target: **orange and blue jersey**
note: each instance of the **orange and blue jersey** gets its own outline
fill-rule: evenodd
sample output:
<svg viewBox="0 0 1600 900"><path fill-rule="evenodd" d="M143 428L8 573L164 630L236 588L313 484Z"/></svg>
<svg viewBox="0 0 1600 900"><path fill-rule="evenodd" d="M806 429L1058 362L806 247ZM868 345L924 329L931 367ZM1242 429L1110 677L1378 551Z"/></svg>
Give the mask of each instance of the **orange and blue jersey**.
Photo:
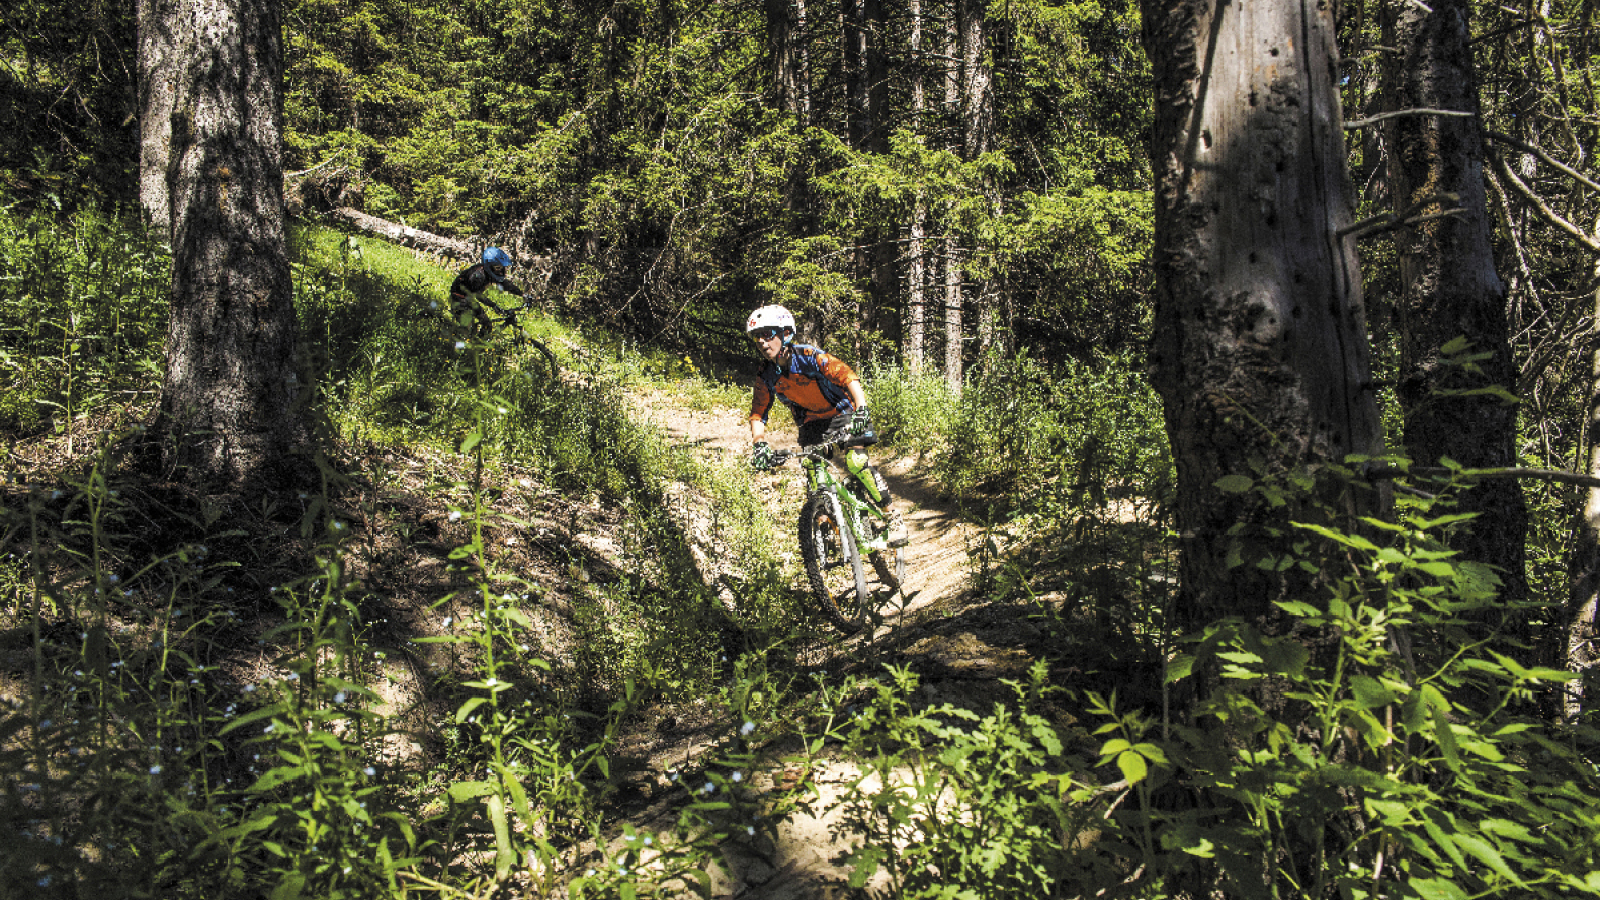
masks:
<svg viewBox="0 0 1600 900"><path fill-rule="evenodd" d="M768 361L754 382L754 394L749 419L766 423L774 397L781 400L790 408L798 425L831 418L835 415L853 410L847 385L859 378L848 365L814 346L796 344L790 346L789 360L784 366Z"/></svg>

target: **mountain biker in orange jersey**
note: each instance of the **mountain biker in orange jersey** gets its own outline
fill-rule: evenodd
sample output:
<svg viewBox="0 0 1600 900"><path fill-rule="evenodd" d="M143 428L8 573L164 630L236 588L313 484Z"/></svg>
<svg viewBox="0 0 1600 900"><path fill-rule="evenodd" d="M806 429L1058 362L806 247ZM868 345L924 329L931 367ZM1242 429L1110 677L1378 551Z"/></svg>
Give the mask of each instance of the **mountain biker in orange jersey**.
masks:
<svg viewBox="0 0 1600 900"><path fill-rule="evenodd" d="M752 465L759 470L770 467L774 453L764 437L774 396L786 403L799 428L799 443L804 447L851 437L874 438L866 395L859 378L847 364L817 347L793 342L796 320L783 306L770 305L754 310L747 320L747 330L765 362L753 385L753 397L749 420L753 444ZM889 508L891 498L886 484L861 447L851 447L845 455L845 468L861 485L867 498L889 514L888 544L902 547L907 541L906 529L899 515Z"/></svg>

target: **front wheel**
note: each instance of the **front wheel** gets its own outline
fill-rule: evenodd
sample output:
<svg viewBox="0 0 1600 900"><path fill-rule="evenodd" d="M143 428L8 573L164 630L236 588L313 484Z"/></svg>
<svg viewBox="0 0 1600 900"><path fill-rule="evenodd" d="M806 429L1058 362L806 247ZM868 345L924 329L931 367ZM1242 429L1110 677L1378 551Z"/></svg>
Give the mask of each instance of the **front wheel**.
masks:
<svg viewBox="0 0 1600 900"><path fill-rule="evenodd" d="M859 552L847 525L840 521L836 500L826 492L817 492L809 498L802 509L799 522L799 538L804 565L813 594L825 614L843 634L853 634L863 626L869 596Z"/></svg>

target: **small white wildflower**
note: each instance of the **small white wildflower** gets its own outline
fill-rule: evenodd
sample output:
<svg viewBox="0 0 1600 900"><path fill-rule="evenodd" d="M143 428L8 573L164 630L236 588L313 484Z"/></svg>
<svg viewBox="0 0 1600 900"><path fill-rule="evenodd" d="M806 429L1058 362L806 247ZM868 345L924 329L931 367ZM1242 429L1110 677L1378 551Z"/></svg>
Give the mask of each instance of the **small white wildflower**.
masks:
<svg viewBox="0 0 1600 900"><path fill-rule="evenodd" d="M451 510L448 515L448 519L453 522L459 520L463 514L458 510Z"/></svg>
<svg viewBox="0 0 1600 900"><path fill-rule="evenodd" d="M746 826L746 831L748 835L753 837L756 832L755 828L752 826Z"/></svg>
<svg viewBox="0 0 1600 900"><path fill-rule="evenodd" d="M701 792L707 794L714 793L716 790L716 785L712 782L708 782L702 787Z"/></svg>
<svg viewBox="0 0 1600 900"><path fill-rule="evenodd" d="M497 679L493 677L489 677L485 679L485 685L491 688L495 686L499 683Z"/></svg>
<svg viewBox="0 0 1600 900"><path fill-rule="evenodd" d="M274 724L268 724L263 728L263 733L270 734L274 730L275 726Z"/></svg>
<svg viewBox="0 0 1600 900"><path fill-rule="evenodd" d="M443 620L442 627L446 629L450 628L453 621L453 617L448 616Z"/></svg>
<svg viewBox="0 0 1600 900"><path fill-rule="evenodd" d="M300 679L298 673L292 672L286 677L286 681L292 682L296 682Z"/></svg>
<svg viewBox="0 0 1600 900"><path fill-rule="evenodd" d="M731 777L731 780L736 783L742 782L743 778L742 772L734 772Z"/></svg>
<svg viewBox="0 0 1600 900"><path fill-rule="evenodd" d="M464 350L466 347L466 343L463 341L455 341L455 349L458 351Z"/></svg>
<svg viewBox="0 0 1600 900"><path fill-rule="evenodd" d="M740 734L743 736L747 736L755 730L755 724L751 721L746 720L740 728Z"/></svg>
<svg viewBox="0 0 1600 900"><path fill-rule="evenodd" d="M152 765L149 770L150 775L159 775L163 768L159 765Z"/></svg>
<svg viewBox="0 0 1600 900"><path fill-rule="evenodd" d="M334 697L334 702L337 704L343 704L346 700L346 691L337 691Z"/></svg>
<svg viewBox="0 0 1600 900"><path fill-rule="evenodd" d="M376 775L376 769L372 766L368 766L363 770L365 775L370 777ZM363 802L363 809L365 805Z"/></svg>

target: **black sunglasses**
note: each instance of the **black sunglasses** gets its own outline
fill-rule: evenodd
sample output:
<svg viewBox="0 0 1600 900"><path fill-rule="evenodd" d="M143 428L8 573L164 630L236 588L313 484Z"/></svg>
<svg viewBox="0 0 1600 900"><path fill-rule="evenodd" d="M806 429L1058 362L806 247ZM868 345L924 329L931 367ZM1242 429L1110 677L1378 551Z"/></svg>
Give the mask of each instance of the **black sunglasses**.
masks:
<svg viewBox="0 0 1600 900"><path fill-rule="evenodd" d="M781 334L783 329L775 326L771 326L751 331L752 340L768 340Z"/></svg>

